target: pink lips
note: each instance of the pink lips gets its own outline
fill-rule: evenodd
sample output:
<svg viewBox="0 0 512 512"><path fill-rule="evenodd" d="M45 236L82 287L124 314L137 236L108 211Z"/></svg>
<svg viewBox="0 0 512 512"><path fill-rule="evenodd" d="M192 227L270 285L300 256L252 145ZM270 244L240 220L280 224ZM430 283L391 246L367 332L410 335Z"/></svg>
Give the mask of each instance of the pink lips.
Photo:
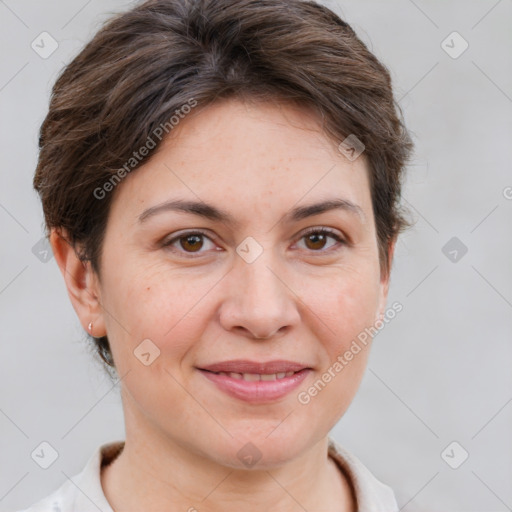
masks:
<svg viewBox="0 0 512 512"><path fill-rule="evenodd" d="M231 360L200 367L203 370L208 370L212 372L225 372L265 374L269 374L292 371L296 372L309 367L308 365L286 360L276 360L265 362L257 362L249 360Z"/></svg>
<svg viewBox="0 0 512 512"><path fill-rule="evenodd" d="M263 403L278 400L297 388L312 370L306 365L292 361L278 360L260 363L247 360L231 360L198 368L204 376L216 385L220 390L233 397L252 403ZM261 375L272 375L276 373L275 380L256 380ZM242 374L251 374L246 376L247 381Z"/></svg>

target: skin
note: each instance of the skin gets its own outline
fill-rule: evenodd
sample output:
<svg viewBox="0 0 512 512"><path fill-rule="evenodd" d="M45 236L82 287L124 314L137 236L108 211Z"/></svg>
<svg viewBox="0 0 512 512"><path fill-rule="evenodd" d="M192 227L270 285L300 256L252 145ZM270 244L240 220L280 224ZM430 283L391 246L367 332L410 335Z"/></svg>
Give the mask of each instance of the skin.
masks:
<svg viewBox="0 0 512 512"><path fill-rule="evenodd" d="M381 276L374 219L365 156L349 161L322 131L314 112L288 104L247 102L231 99L193 110L168 136L149 161L123 179L114 192L102 253L101 281L88 264L82 264L62 234L55 230L50 239L71 300L85 330L92 320L94 337L108 335L120 380L127 438L123 453L100 475L106 497L116 511L135 510L203 510L228 512L232 510L315 511L356 510L350 482L327 455L328 434L352 402L363 376L371 342L305 406L296 399L299 392L306 390L349 348L354 338L384 313L388 290L388 276ZM307 363L314 370L296 391L273 403L252 405L220 392L196 367L236 358L258 360L285 359ZM226 210L239 222L234 226L188 213L168 211L137 221L143 210L173 198L200 200ZM330 198L346 198L360 206L365 218L344 210L333 210L288 223L281 221L290 209ZM147 367L133 353L142 340L150 338L161 354ZM235 250L250 235L264 250L250 265ZM260 462L248 469L236 454L249 441L261 452ZM341 244L329 235L325 240L303 235L306 228L333 228L348 244ZM188 242L182 231L205 230L207 235ZM182 235L168 248L158 243ZM391 261L395 241L388 247Z"/></svg>

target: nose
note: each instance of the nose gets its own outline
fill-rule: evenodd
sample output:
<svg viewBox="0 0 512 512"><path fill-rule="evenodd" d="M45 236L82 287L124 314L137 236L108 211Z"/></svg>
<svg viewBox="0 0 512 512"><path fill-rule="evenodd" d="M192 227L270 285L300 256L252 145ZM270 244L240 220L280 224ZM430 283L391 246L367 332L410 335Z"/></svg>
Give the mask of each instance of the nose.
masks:
<svg viewBox="0 0 512 512"><path fill-rule="evenodd" d="M236 263L229 276L226 296L220 308L220 322L224 329L256 339L268 339L288 331L300 322L300 314L297 308L297 296L287 283L283 272L278 270L276 265L271 263L270 258L264 257L265 251L256 261L249 263L240 258Z"/></svg>

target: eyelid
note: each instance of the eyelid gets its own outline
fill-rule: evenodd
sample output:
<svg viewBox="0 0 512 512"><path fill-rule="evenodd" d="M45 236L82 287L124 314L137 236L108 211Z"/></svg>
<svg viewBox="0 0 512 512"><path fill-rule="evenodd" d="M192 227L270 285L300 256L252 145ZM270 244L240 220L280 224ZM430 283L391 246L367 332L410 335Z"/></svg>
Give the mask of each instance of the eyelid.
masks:
<svg viewBox="0 0 512 512"><path fill-rule="evenodd" d="M337 230L323 226L315 226L317 227L313 227L307 228L301 232L299 239L311 233L316 233L320 232L320 233L332 235L334 237L338 237L340 240L345 241L345 240L341 234L339 234Z"/></svg>

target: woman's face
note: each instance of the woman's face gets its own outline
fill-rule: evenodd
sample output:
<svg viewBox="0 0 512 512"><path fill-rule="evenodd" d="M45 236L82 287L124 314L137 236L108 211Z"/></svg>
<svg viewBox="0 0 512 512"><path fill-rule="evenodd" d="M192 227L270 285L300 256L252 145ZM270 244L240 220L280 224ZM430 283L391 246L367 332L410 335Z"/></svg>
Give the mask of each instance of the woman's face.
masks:
<svg viewBox="0 0 512 512"><path fill-rule="evenodd" d="M246 104L236 100L227 100L190 113L172 130L171 135L147 163L122 180L115 191L104 242L99 293L103 319L121 381L128 436L134 431L144 443L157 438L226 466L243 467L245 452L261 458L258 467L268 467L296 457L326 436L351 403L362 378L369 351L364 347L337 372L332 369L366 327L372 326L386 305L387 281L381 280L376 235L364 153L352 162L322 133L313 113L287 105ZM298 368L309 368L282 380L254 382L259 376L212 375L203 368L235 359L260 363L278 360L299 363ZM304 206L339 200L350 201L357 207L305 211ZM176 201L198 203L195 213L161 205ZM307 391L330 369L331 380L316 392ZM227 370L247 369L250 374L252 368L235 363ZM211 212L221 212L227 217L220 219ZM324 227L333 233L317 233Z"/></svg>

